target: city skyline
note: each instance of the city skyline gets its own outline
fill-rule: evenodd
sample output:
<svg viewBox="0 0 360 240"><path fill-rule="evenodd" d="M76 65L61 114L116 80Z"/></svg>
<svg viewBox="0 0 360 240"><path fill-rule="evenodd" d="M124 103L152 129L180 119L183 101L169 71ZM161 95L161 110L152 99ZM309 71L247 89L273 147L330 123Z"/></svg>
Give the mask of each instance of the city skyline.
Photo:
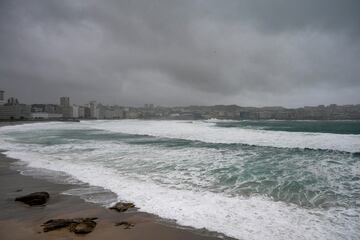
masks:
<svg viewBox="0 0 360 240"><path fill-rule="evenodd" d="M222 103L217 104L199 105L195 104L185 105L160 105L152 103L146 102L136 105L111 104L94 99L89 99L86 101L80 103L78 102L74 103L71 96L58 96L56 101L52 102L27 102L21 101L21 97L13 95L7 95L6 91L0 89L1 97L0 99L3 104L10 99L14 99L18 100L21 104L34 105L38 104L53 105L57 105L62 106L61 100L67 97L68 101L68 106L79 106L86 105L92 103L100 104L106 106L132 107L135 108L143 108L141 107L147 108L148 106L169 108L174 107L186 107L197 106L201 107L224 106L233 106L255 108L279 107L283 108L292 109L307 107L329 106L332 105L345 106L350 105L359 106L360 103L339 104L337 103L322 104L306 105L290 107L281 105L265 105L261 106L249 105L242 105L234 103L232 104L220 104Z"/></svg>
<svg viewBox="0 0 360 240"><path fill-rule="evenodd" d="M285 108L280 106L256 107L232 105L182 106L171 107L165 106L159 106L152 104L145 104L141 107L137 107L113 105L105 105L100 102L95 101L91 101L85 104L79 105L71 103L70 97L66 96L59 97L59 104L45 104L47 103L27 104L21 103L17 98L11 97L5 102L5 92L0 89L0 120L43 120L78 121L81 119L106 119L110 120L119 119L150 119L173 120L195 120L218 119L247 120L360 120L360 104L354 105L343 105L331 104L329 105L307 106L296 108Z"/></svg>

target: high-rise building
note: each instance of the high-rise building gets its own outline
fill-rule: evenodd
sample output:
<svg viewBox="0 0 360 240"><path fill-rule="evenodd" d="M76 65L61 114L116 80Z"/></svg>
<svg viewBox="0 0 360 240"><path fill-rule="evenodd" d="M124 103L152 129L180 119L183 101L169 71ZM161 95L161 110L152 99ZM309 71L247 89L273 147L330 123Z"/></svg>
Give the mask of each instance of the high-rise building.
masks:
<svg viewBox="0 0 360 240"><path fill-rule="evenodd" d="M70 105L70 101L69 97L61 97L60 100L60 106L62 110L63 117L66 118L72 118L73 116L73 111L71 106Z"/></svg>
<svg viewBox="0 0 360 240"><path fill-rule="evenodd" d="M60 106L63 107L70 107L70 101L69 97L61 97L60 100Z"/></svg>
<svg viewBox="0 0 360 240"><path fill-rule="evenodd" d="M97 114L98 115L96 112L98 111L96 111L97 107L96 101L91 101L88 105L88 106L90 110L90 118L98 118Z"/></svg>
<svg viewBox="0 0 360 240"><path fill-rule="evenodd" d="M72 108L72 117L75 118L79 118L79 107L81 107L77 105L73 105Z"/></svg>
<svg viewBox="0 0 360 240"><path fill-rule="evenodd" d="M5 103L4 93L6 93L2 90L0 90L0 105L4 105Z"/></svg>
<svg viewBox="0 0 360 240"><path fill-rule="evenodd" d="M12 97L8 99L8 100L5 104L1 104L0 107L0 119L3 120L14 120L29 119L30 117L30 113L31 107L28 105L19 103L18 99Z"/></svg>

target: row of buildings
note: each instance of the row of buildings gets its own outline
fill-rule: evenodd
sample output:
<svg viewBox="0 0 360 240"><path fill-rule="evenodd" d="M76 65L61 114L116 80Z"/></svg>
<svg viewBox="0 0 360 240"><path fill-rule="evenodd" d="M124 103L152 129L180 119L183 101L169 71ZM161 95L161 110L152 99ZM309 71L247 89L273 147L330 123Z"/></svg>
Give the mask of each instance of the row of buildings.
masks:
<svg viewBox="0 0 360 240"><path fill-rule="evenodd" d="M120 108L106 107L96 103L95 101L92 101L87 104L83 105L71 105L69 97L60 97L60 105L52 104L35 104L31 105L31 118L36 119L117 119L124 118L123 112Z"/></svg>
<svg viewBox="0 0 360 240"><path fill-rule="evenodd" d="M52 120L65 120L88 119L113 119L134 118L138 118L142 115L134 108L115 106L105 106L95 101L92 101L84 105L77 105L73 104L71 105L69 97L61 97L59 103L60 104L36 104L28 105L19 102L17 98L12 97L5 101L5 92L0 89L0 120L43 120L49 119Z"/></svg>
<svg viewBox="0 0 360 240"><path fill-rule="evenodd" d="M30 117L30 109L31 109L29 105L19 103L18 99L12 97L5 101L5 92L1 90L0 91L0 120L16 120L29 119Z"/></svg>
<svg viewBox="0 0 360 240"><path fill-rule="evenodd" d="M195 114L194 117L200 116L203 119L209 119L213 118L220 119L249 120L268 120L272 119L279 120L360 120L360 104L354 105L341 105L331 104L327 106L323 105L315 106L307 106L299 108L269 107L263 107L259 108L253 107L242 107L235 105L200 106L192 106L183 108L184 112Z"/></svg>
<svg viewBox="0 0 360 240"><path fill-rule="evenodd" d="M5 92L0 90L0 120L23 120L34 119L39 120L43 119L64 120L91 119L183 119L190 120L215 118L220 119L249 120L265 120L269 119L290 120L353 120L360 119L360 104L356 105L343 105L341 106L333 104L326 106L322 105L305 107L292 109L281 107L264 107L260 108L250 107L242 107L234 105L199 106L177 107L167 107L155 106L152 104L146 104L142 107L137 107L109 106L92 101L84 105L80 105L70 104L70 97L61 97L58 104L34 104L30 105L22 104L15 98L10 98L5 102Z"/></svg>

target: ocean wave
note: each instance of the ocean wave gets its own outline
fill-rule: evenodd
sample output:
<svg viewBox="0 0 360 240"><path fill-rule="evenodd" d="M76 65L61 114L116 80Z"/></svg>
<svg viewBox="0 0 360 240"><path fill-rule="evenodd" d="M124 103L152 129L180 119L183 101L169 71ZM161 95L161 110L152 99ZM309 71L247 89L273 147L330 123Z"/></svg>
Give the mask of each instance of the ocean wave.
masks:
<svg viewBox="0 0 360 240"><path fill-rule="evenodd" d="M307 150L299 151L295 148L250 147L238 141L243 139L239 131L230 132L213 124L200 121L189 122L181 121L154 121L125 120L121 121L87 121L79 123L44 123L0 128L0 147L7 150L7 156L22 160L31 168L62 172L71 176L64 178L64 174L51 174L64 180L77 179L89 185L102 187L76 190L66 193L83 196L87 200L94 196L100 202L109 204L102 196L102 189L107 189L117 194L119 200L133 201L142 210L164 218L174 220L181 225L207 229L240 239L357 239L360 231L358 224L360 214L356 204L357 200L356 195L350 199L351 204L347 204L347 196L358 190L359 160L351 154L342 154L336 150L330 150L329 154L323 151ZM325 199L327 208L321 208L322 204L318 204L317 194L329 190L335 190L336 199ZM302 204L304 199L293 198L300 192L304 192L311 204ZM316 134L331 140L335 140L331 134ZM186 144L179 147L177 139L185 139ZM157 144L159 140L170 143L170 147ZM286 137L278 140L285 146ZM37 171L30 171L31 174L42 175ZM222 138L226 139L220 144L216 143ZM239 193L250 190L250 194ZM251 131L248 136L255 133Z"/></svg>
<svg viewBox="0 0 360 240"><path fill-rule="evenodd" d="M4 134L18 132L56 130L99 130L117 133L122 133L134 135L150 136L162 138L179 139L209 143L232 144L243 144L251 146L257 146L283 148L326 150L330 150L353 153L360 153L360 135L352 134L315 133L307 132L298 132L276 131L240 128L229 128L217 127L216 122L192 121L193 122L183 121L166 121L138 120L116 120L112 121L96 120L94 121L83 121L79 123L67 123L59 122L39 123L0 127L0 133Z"/></svg>
<svg viewBox="0 0 360 240"><path fill-rule="evenodd" d="M112 132L118 132L130 134L145 135L159 137L183 139L197 141L212 143L227 143L225 144L237 143L250 145L276 147L283 148L291 148L333 150L348 152L360 152L360 135L342 134L320 133L289 132L283 131L271 131L236 128L224 128L216 127L216 123L211 123L200 121L193 121L192 123L181 121L152 121L130 120L121 120L119 121L100 121L80 122L85 127L104 130Z"/></svg>
<svg viewBox="0 0 360 240"><path fill-rule="evenodd" d="M359 228L352 222L348 220L338 212L334 212L304 209L292 204L288 204L280 202L275 202L268 198L259 196L245 197L231 197L223 194L204 191L195 191L176 189L158 185L151 181L140 181L134 178L125 177L116 170L93 163L87 164L76 163L68 158L61 161L56 161L41 154L10 151L6 155L25 161L31 168L43 168L55 171L62 171L86 183L108 189L117 194L119 200L133 201L140 210L158 215L164 218L174 220L180 225L193 227L198 229L205 228L209 230L222 233L233 238L254 240L261 239L337 239L355 239L358 235ZM355 210L348 209L353 216ZM99 191L96 187L95 193ZM338 224L334 225L335 220Z"/></svg>

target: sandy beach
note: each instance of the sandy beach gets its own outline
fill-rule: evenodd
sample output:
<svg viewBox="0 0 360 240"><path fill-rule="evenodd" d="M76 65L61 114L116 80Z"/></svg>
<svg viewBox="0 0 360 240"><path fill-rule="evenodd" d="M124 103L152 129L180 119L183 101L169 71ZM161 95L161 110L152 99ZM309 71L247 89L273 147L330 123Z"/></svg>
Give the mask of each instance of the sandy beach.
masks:
<svg viewBox="0 0 360 240"><path fill-rule="evenodd" d="M61 194L62 192L76 187L76 185L70 184L61 184L29 176L21 175L19 171L12 166L17 160L8 158L2 152L0 155L0 208L2 209L0 213L0 239L4 240L39 239L151 239L176 239L201 240L220 239L211 235L216 235L205 230L185 229L155 216L132 209L122 213L109 209L93 203L86 202L78 197L74 196ZM76 234L71 232L66 228L61 229L48 232L43 232L42 224L50 219L65 218L80 218L90 217L97 217L97 224L93 232L85 235ZM15 198L29 193L43 191L50 193L50 198L46 205L42 206L34 206L30 207L23 203L14 201ZM135 226L127 230L122 226L115 226L115 224L122 221L127 221Z"/></svg>

